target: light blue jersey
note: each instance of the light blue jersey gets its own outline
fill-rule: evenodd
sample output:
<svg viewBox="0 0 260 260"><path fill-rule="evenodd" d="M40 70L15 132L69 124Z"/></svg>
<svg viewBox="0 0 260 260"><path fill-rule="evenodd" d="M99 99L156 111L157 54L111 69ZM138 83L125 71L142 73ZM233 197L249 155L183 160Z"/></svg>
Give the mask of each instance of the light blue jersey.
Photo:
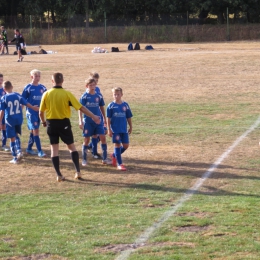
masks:
<svg viewBox="0 0 260 260"><path fill-rule="evenodd" d="M31 105L36 106L40 106L41 99L44 92L48 90L47 89L44 85L40 84L37 85L39 86L35 86L31 84L28 84L24 89L22 93L22 97L30 103ZM37 114L38 116L38 112L31 109L27 107L26 109L26 113L28 116L28 114L32 115L33 114Z"/></svg>
<svg viewBox="0 0 260 260"><path fill-rule="evenodd" d="M27 105L28 102L19 94L15 92L11 92L13 93L8 93L1 98L1 106L0 110L4 110L5 112L5 119L6 125L13 126L17 125L21 125L23 122L22 108L21 105Z"/></svg>
<svg viewBox="0 0 260 260"><path fill-rule="evenodd" d="M127 119L132 117L133 116L131 110L129 106L126 102L122 102L122 104L118 104L114 102L112 102L108 105L107 110L107 117L110 118L111 124L111 129L113 133L128 133L127 128Z"/></svg>
<svg viewBox="0 0 260 260"><path fill-rule="evenodd" d="M102 119L103 115L101 115L100 106L104 106L105 105L104 100L102 95L100 94L94 93L96 94L90 94L87 92L85 92L81 97L80 99L80 103L88 109L94 114L101 117ZM89 122L93 122L92 118L89 117L84 114L84 123Z"/></svg>

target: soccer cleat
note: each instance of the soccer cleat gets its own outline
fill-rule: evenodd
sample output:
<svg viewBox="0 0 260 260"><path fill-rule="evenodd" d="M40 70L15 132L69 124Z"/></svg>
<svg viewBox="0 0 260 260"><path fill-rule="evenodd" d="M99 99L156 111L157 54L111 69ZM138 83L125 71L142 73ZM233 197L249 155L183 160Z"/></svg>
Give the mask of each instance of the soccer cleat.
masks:
<svg viewBox="0 0 260 260"><path fill-rule="evenodd" d="M23 61L24 57L21 57L21 63Z"/></svg>
<svg viewBox="0 0 260 260"><path fill-rule="evenodd" d="M26 153L32 155L37 155L37 151L36 153L33 149L26 149Z"/></svg>
<svg viewBox="0 0 260 260"><path fill-rule="evenodd" d="M120 165L119 166L118 164L117 169L122 171L126 171L126 169L124 165L122 164Z"/></svg>
<svg viewBox="0 0 260 260"><path fill-rule="evenodd" d="M117 167L117 161L115 157L114 158L113 154L111 154L112 166Z"/></svg>
<svg viewBox="0 0 260 260"><path fill-rule="evenodd" d="M46 155L43 151L39 151L41 152L38 152L38 157L42 158L47 156Z"/></svg>
<svg viewBox="0 0 260 260"><path fill-rule="evenodd" d="M18 162L18 160L15 156L10 162L10 163L15 164L19 163Z"/></svg>
<svg viewBox="0 0 260 260"><path fill-rule="evenodd" d="M17 62L20 62L20 59L18 59Z"/></svg>
<svg viewBox="0 0 260 260"><path fill-rule="evenodd" d="M58 175L57 178L57 182L61 182L65 180L65 177L63 176Z"/></svg>
<svg viewBox="0 0 260 260"><path fill-rule="evenodd" d="M102 160L102 164L108 165L112 165L112 161L108 158L104 160Z"/></svg>
<svg viewBox="0 0 260 260"><path fill-rule="evenodd" d="M75 177L73 178L77 179L81 179L82 177L80 172L76 172L75 175Z"/></svg>
<svg viewBox="0 0 260 260"><path fill-rule="evenodd" d="M8 151L10 151L10 148L8 146L4 145L3 147L2 145L2 150L3 150L7 152Z"/></svg>
<svg viewBox="0 0 260 260"><path fill-rule="evenodd" d="M101 155L97 153L98 154L94 154L93 157L95 159L102 159Z"/></svg>
<svg viewBox="0 0 260 260"><path fill-rule="evenodd" d="M82 166L86 166L87 165L87 161L86 160L82 160Z"/></svg>

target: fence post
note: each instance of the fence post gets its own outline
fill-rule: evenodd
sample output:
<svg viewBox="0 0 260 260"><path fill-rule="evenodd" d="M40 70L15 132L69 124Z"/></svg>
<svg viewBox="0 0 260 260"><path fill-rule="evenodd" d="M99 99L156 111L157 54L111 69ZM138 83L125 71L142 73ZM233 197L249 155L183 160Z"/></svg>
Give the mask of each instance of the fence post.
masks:
<svg viewBox="0 0 260 260"><path fill-rule="evenodd" d="M189 35L189 13L187 10L187 42L190 42Z"/></svg>
<svg viewBox="0 0 260 260"><path fill-rule="evenodd" d="M32 17L30 14L30 33L31 45L32 43Z"/></svg>
<svg viewBox="0 0 260 260"><path fill-rule="evenodd" d="M105 40L107 44L107 22L106 13L104 10L104 19L105 33Z"/></svg>
<svg viewBox="0 0 260 260"><path fill-rule="evenodd" d="M227 9L227 41L230 41L230 31L229 28L230 30L229 25L229 15L228 6Z"/></svg>

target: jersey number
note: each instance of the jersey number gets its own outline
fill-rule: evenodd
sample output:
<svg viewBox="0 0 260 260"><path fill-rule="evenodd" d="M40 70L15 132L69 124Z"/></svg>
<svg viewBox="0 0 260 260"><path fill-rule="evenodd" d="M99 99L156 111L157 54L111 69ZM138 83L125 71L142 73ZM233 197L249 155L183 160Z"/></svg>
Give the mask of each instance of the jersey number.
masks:
<svg viewBox="0 0 260 260"><path fill-rule="evenodd" d="M8 104L9 109L10 107L10 115L19 114L20 112L20 104L18 100L16 100L13 102L9 101ZM14 111L15 108L15 113Z"/></svg>

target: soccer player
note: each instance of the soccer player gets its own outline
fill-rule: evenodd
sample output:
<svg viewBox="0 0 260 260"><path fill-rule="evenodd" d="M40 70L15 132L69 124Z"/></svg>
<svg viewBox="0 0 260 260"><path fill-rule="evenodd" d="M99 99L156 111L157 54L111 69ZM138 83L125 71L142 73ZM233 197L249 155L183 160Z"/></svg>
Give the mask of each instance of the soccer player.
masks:
<svg viewBox="0 0 260 260"><path fill-rule="evenodd" d="M6 129L7 137L11 139L10 147L12 152L13 158L10 163L16 164L21 157L20 142L17 142L18 138L17 139L18 135L21 135L21 126L23 122L22 105L24 105L38 112L39 108L35 107L28 103L20 94L13 92L13 87L10 81L4 81L4 89L6 93L1 99L0 118L0 127L2 130L2 120L5 115Z"/></svg>
<svg viewBox="0 0 260 260"><path fill-rule="evenodd" d="M91 137L91 142L88 144L87 149L91 151L94 159L100 159L102 158L98 152L97 148L100 141L100 139L98 135L95 135ZM99 79L100 77L98 73L96 72L91 72L90 75L90 77L94 78L96 82L96 84L98 84ZM99 87L96 85L95 90L96 93L102 95ZM105 134L107 134L107 129L105 124L104 126ZM89 88L86 88L86 92L90 91L89 90ZM101 116L101 120L103 119Z"/></svg>
<svg viewBox="0 0 260 260"><path fill-rule="evenodd" d="M21 50L24 49L25 42L23 37L19 30L20 29L16 29L14 30L15 34L14 39L8 42L10 43L15 41L16 45L16 49L18 54L18 58L17 62L22 62L24 57L22 55Z"/></svg>
<svg viewBox="0 0 260 260"><path fill-rule="evenodd" d="M3 41L2 46L0 52L0 54L4 54L4 48L6 48L6 54L9 54L8 47L7 33L4 27L5 26L1 26L1 38Z"/></svg>
<svg viewBox="0 0 260 260"><path fill-rule="evenodd" d="M35 155L38 154L39 157L44 157L47 155L42 151L40 138L39 136L39 132L40 122L39 113L29 108L26 108L27 125L29 130L30 130L30 134L28 144L26 151L27 154ZM44 92L48 89L43 85L39 83L41 77L41 73L39 70L35 69L30 72L32 82L26 86L25 87L22 93L22 95L28 102L34 106L40 106L41 99ZM34 143L34 142L35 142L37 149L37 154L32 148Z"/></svg>
<svg viewBox="0 0 260 260"><path fill-rule="evenodd" d="M126 169L122 162L121 154L129 147L129 136L132 132L132 123L131 116L132 118L132 113L128 104L122 100L123 93L122 89L118 87L112 89L114 101L109 104L107 108L107 115L108 135L111 137L114 144L114 152L111 156L112 158L112 162L113 166L117 166L117 170L126 171ZM129 129L127 131L127 124L129 125Z"/></svg>
<svg viewBox="0 0 260 260"><path fill-rule="evenodd" d="M99 125L93 121L91 117L84 115L84 119L82 121L82 114L79 110L79 126L83 131L84 141L82 147L82 165L85 166L87 165L87 147L89 143L91 136L95 135L99 135L101 142L102 152L102 164L111 164L111 160L107 158L107 146L104 128L102 119ZM96 80L93 78L89 78L86 82L86 87L89 89L81 96L80 101L81 104L92 112L92 113L104 118L104 121L106 121L105 117L105 113L103 96L95 92L96 84Z"/></svg>
<svg viewBox="0 0 260 260"><path fill-rule="evenodd" d="M6 134L6 130L5 119L3 116L2 123L2 148L4 151L8 151L10 150L8 146L6 146L7 137ZM0 98L6 94L3 87L3 74L0 74Z"/></svg>
<svg viewBox="0 0 260 260"><path fill-rule="evenodd" d="M45 92L42 97L39 113L42 124L45 128L47 125L47 133L49 137L51 146L51 155L52 163L56 172L57 176L57 181L62 181L66 180L60 171L59 150L59 137L66 144L70 152L73 163L76 170L75 179L80 179L81 175L79 165L79 155L74 143L73 133L72 133L70 121L71 112L70 107L73 106L77 110L79 110L93 119L94 122L98 124L100 123L100 117L95 115L90 111L80 104L72 93L62 88L63 82L63 74L59 73L54 73L52 77L52 81L53 85L52 89ZM46 110L46 121L44 113Z"/></svg>

